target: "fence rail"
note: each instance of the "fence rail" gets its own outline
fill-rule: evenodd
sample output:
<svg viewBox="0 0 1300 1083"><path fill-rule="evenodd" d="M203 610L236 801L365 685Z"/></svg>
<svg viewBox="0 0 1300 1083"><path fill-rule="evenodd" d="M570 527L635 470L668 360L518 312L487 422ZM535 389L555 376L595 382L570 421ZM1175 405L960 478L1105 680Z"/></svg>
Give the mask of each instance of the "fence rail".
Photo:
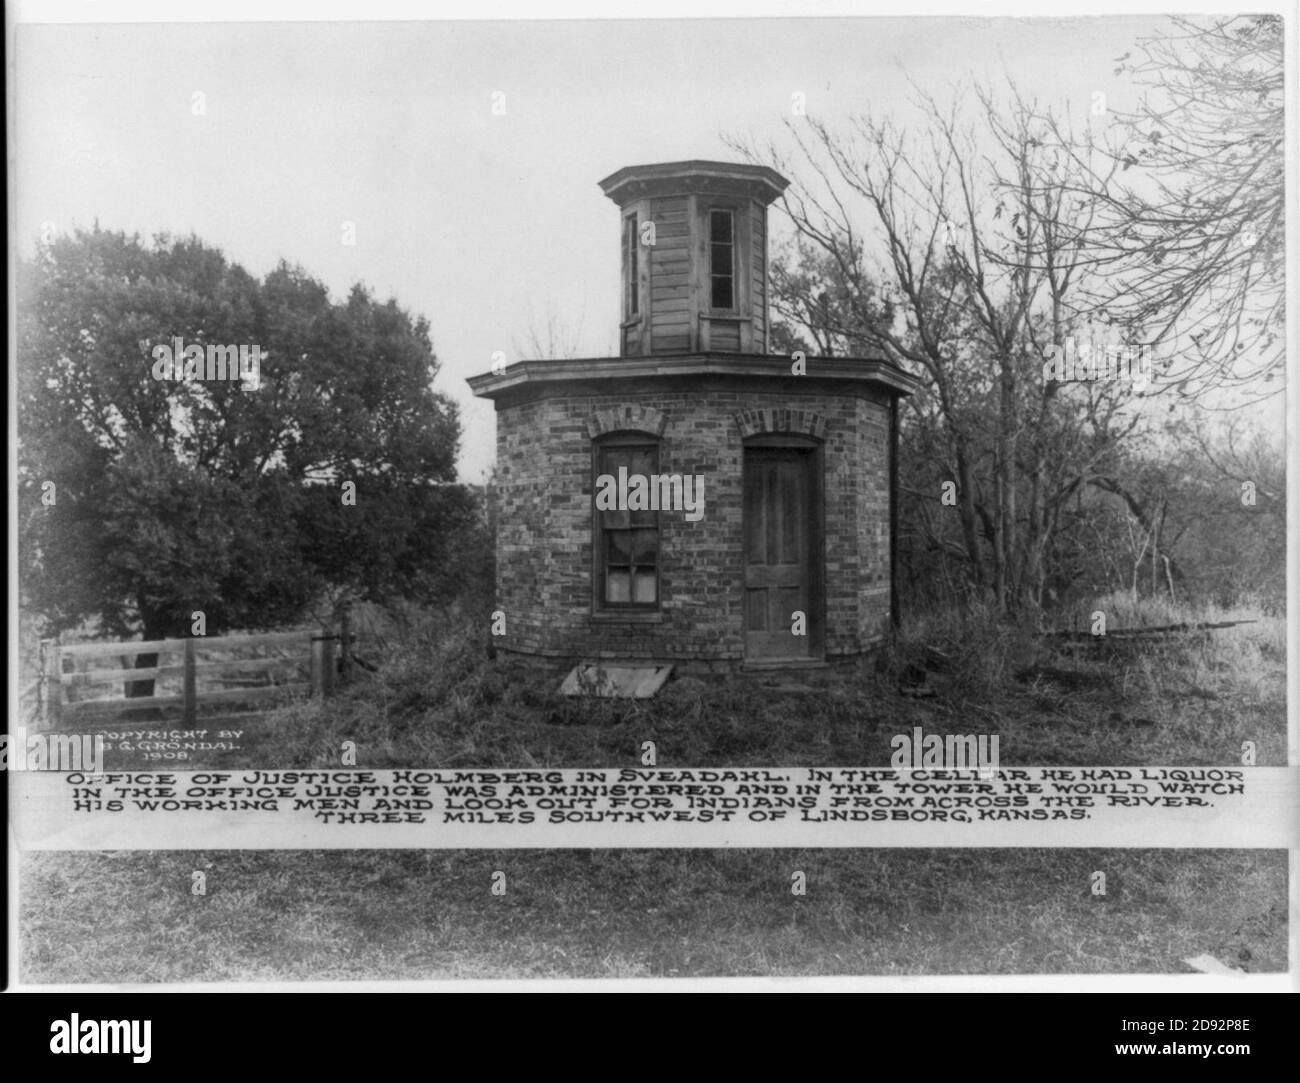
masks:
<svg viewBox="0 0 1300 1083"><path fill-rule="evenodd" d="M1158 626L1138 627L1115 629L1099 634L1083 631L1062 630L1042 633L1043 637L1074 641L1096 641L1147 638L1171 638L1196 632L1227 628L1241 625L1258 623L1257 618L1242 620L1218 622L1181 623Z"/></svg>
<svg viewBox="0 0 1300 1083"><path fill-rule="evenodd" d="M78 720L97 721L135 711L179 708L183 724L193 725L200 707L230 704L262 704L300 694L327 696L333 693L337 668L346 682L349 676L353 635L345 614L340 635L327 628L309 628L283 632L106 643L61 644L56 638L41 642L40 719L50 729ZM206 655L239 649L291 650L301 648L288 656L279 653L262 657L197 660L200 651ZM78 699L79 693L112 681L121 683L122 695ZM128 662L142 655L180 655L173 663L134 668ZM126 686L145 681L156 682L152 695L126 695ZM180 692L159 692L159 682L180 677ZM109 657L119 664L77 668ZM309 679L288 679L306 669ZM249 682L261 678L267 683Z"/></svg>
<svg viewBox="0 0 1300 1083"><path fill-rule="evenodd" d="M260 634L245 634L217 637L204 636L147 641L101 642L61 645L61 650L72 656L83 658L93 658L109 656L133 657L140 654L185 652L186 645L195 642L203 644L205 649L211 649L212 644L220 644L227 648L251 647L300 642L320 633L310 629Z"/></svg>

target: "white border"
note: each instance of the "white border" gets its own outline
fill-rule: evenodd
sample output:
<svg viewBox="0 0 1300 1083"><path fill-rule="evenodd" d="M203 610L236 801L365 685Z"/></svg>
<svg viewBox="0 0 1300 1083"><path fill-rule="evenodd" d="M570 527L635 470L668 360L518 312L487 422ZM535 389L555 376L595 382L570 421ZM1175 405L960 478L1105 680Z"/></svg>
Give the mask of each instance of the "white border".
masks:
<svg viewBox="0 0 1300 1083"><path fill-rule="evenodd" d="M718 18L931 16L1052 18L1127 14L1277 12L1287 19L1286 105L1291 119L1286 147L1287 205L1287 345L1294 372L1297 353L1297 172L1296 126L1299 4L1268 0L1184 0L1177 4L1113 0L1100 4L1065 3L1046 12L1034 2L853 2L842 0L747 0L741 8L724 0L661 0L649 11L643 0L547 0L543 6L512 0L478 0L427 6L411 0L367 0L365 4L325 0L308 5L285 0L207 0L182 6L166 0L20 0L6 7L7 165L13 178L16 63L14 33L16 23L269 22L619 18ZM1290 974L1222 980L1192 976L1056 975L957 977L661 980L389 983L266 983L167 985L22 986L18 984L18 860L11 827L6 854L13 887L10 899L11 989L30 991L471 991L650 990L807 991L815 990L1008 992L1012 991L1175 992L1300 991L1296 962L1300 957L1300 868L1297 851L1290 851ZM1293 380L1287 383L1288 514L1288 764L1297 764L1297 699L1300 695L1300 672L1295 664L1300 638L1295 586L1300 577L1300 543L1297 539L1300 458L1293 453L1300 430L1300 405ZM8 497L10 674L17 673L17 570L15 506L15 251L9 248ZM16 196L10 183L7 202L9 237L14 238ZM11 681L11 707L17 690Z"/></svg>

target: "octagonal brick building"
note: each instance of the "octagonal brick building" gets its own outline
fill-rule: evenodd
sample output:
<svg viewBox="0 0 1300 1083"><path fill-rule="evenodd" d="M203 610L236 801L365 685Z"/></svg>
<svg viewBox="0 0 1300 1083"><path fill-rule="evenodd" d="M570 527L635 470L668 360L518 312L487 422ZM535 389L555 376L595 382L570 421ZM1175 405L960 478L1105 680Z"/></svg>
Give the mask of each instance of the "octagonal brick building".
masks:
<svg viewBox="0 0 1300 1083"><path fill-rule="evenodd" d="M789 183L768 167L703 160L622 168L599 183L617 208L623 294L618 357L522 361L468 381L475 394L494 401L497 421L497 602L506 632L494 640L499 653L555 662L674 663L684 672L821 665L860 656L878 642L898 616L894 571L898 399L916 389L916 380L885 359L770 355L767 211ZM658 497L648 509L645 485L637 494L639 476Z"/></svg>

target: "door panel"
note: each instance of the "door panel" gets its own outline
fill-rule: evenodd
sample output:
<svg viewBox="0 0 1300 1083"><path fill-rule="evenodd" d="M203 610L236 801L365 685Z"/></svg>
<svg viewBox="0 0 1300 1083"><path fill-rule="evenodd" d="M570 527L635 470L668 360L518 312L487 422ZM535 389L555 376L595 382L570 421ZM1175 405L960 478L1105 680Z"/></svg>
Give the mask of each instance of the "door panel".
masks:
<svg viewBox="0 0 1300 1083"><path fill-rule="evenodd" d="M744 463L745 595L745 650L748 659L809 659L814 632L813 595L812 587L814 466L816 459L811 450L752 448L745 451ZM805 635L792 635L793 615L797 611L805 613Z"/></svg>

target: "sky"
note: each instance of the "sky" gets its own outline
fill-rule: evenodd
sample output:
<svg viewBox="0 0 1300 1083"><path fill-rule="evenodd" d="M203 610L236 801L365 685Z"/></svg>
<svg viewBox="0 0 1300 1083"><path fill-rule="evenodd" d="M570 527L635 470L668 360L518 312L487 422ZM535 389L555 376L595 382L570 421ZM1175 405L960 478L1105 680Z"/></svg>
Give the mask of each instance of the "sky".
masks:
<svg viewBox="0 0 1300 1083"><path fill-rule="evenodd" d="M619 217L596 183L624 165L694 158L735 159L723 136L779 139L796 90L805 94L808 113L834 122L863 109L901 107L911 80L938 93L964 74L1011 75L1028 95L1063 104L1081 118L1099 89L1116 109L1133 104L1133 90L1113 74L1114 60L1162 22L1154 15L1059 18L946 17L440 21L19 24L14 41L14 243L29 254L45 222L62 232L76 226L196 235L259 277L285 258L323 281L337 300L357 281L428 320L441 369L434 386L460 403L463 428L460 473L466 481L481 482L495 455L492 403L472 397L465 378L489 370L495 350L516 361L529 332L554 312L577 337L579 357L615 353L619 297ZM505 115L493 115L493 94L504 94ZM344 244L347 222L356 244ZM775 240L784 228L773 214Z"/></svg>

